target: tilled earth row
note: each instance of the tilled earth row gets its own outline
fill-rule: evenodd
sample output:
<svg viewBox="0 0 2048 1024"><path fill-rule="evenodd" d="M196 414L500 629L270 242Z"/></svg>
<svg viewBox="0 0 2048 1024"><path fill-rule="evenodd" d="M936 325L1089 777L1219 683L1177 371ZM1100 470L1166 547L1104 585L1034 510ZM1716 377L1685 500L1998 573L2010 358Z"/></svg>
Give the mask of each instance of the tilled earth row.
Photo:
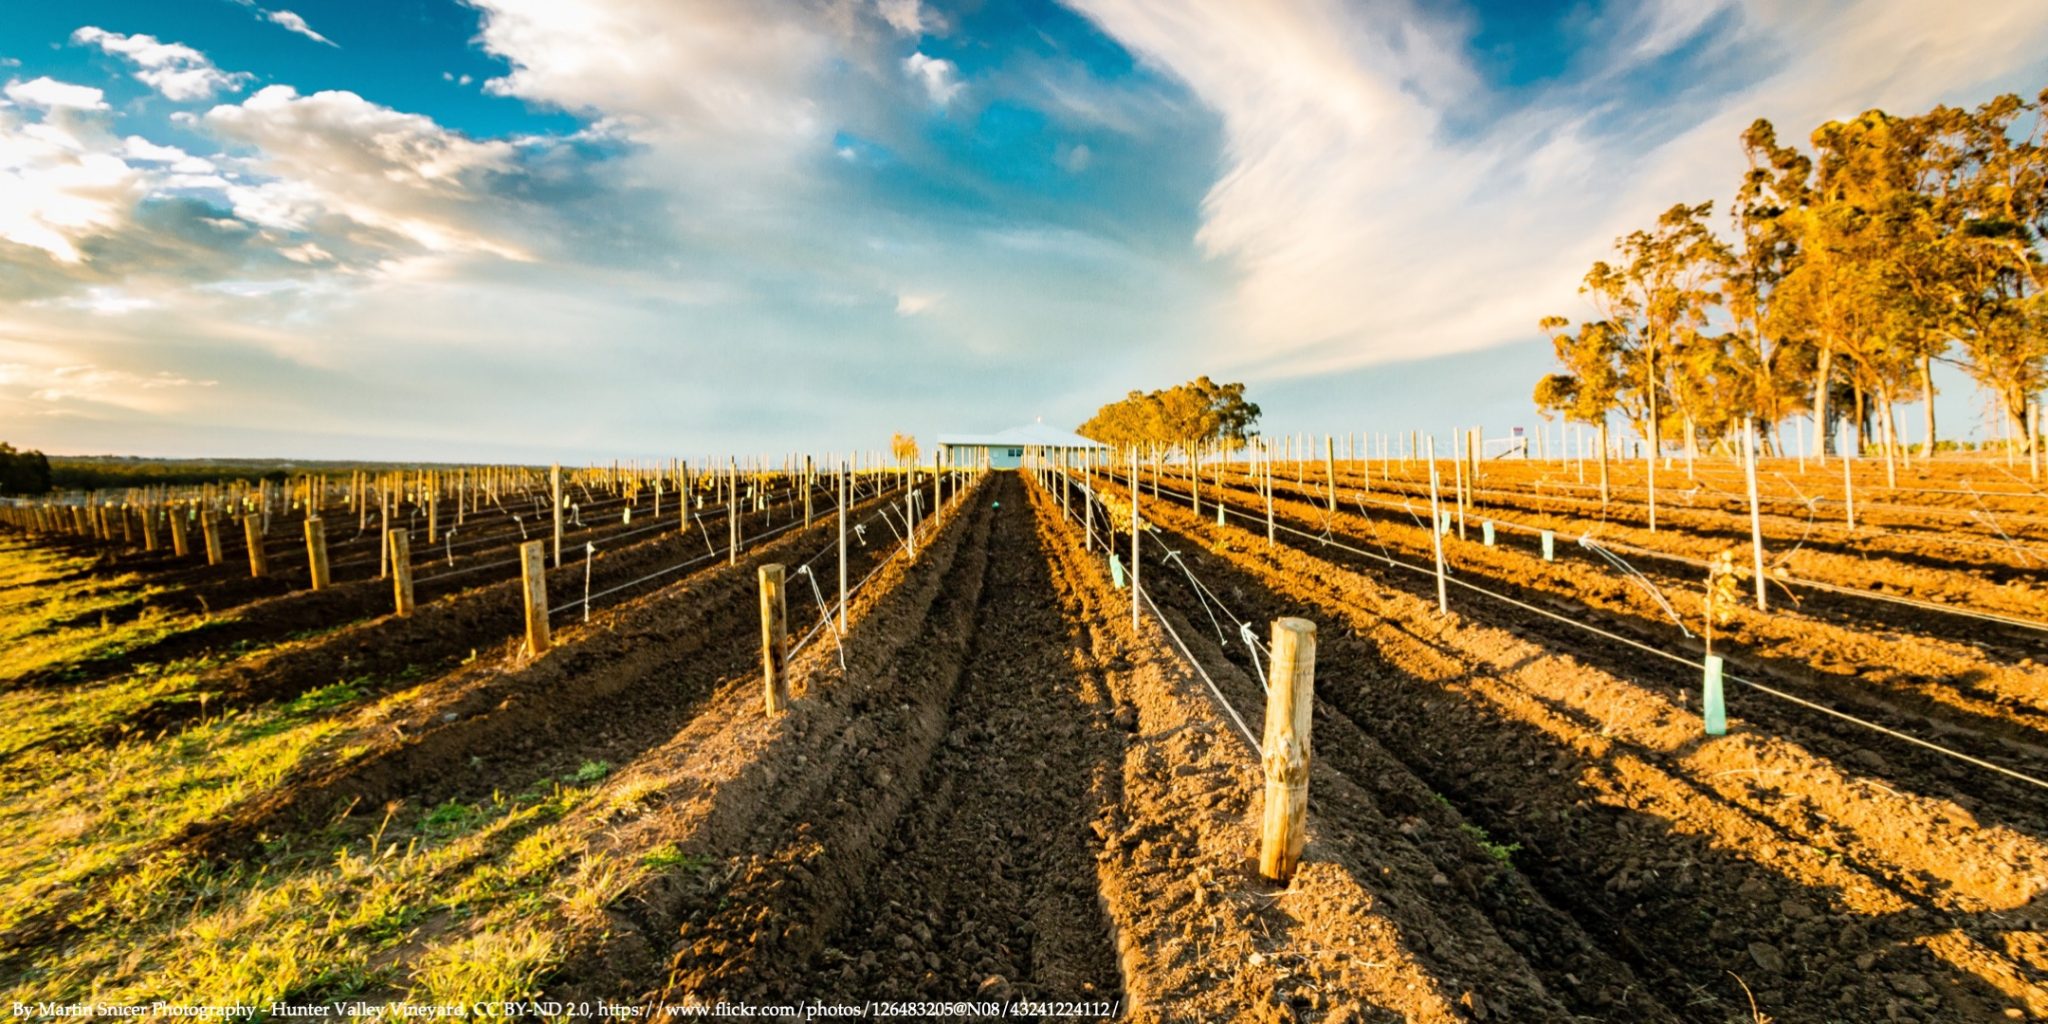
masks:
<svg viewBox="0 0 2048 1024"><path fill-rule="evenodd" d="M1769 731L1738 719L1729 736L1710 740L1654 667L1586 643L1580 634L1529 614L1488 615L1507 630L1435 613L1433 592L1371 569L1333 564L1311 541L1268 548L1262 533L1215 525L1179 506L1153 502L1146 515L1213 596L1204 598L1165 567L1146 570L1162 602L1202 629L1224 608L1255 623L1283 614L1305 614L1321 623L1317 723L1346 722L1379 743L1482 831L1550 905L1570 915L1607 958L1627 967L1661 1008L1687 1021L1747 1019L1749 994L1775 1020L1974 1020L2048 1014L2048 950L2041 896L2048 891L2048 845L2037 803L1944 764L1893 752L1880 757L1822 717L1772 715ZM1554 990L1577 991L1584 974L1545 974ZM1611 1019L1637 1019L1651 1011L1622 1001L1622 991ZM1963 803L1962 789L2002 800Z"/></svg>
<svg viewBox="0 0 2048 1024"><path fill-rule="evenodd" d="M2043 650L2033 636L1933 613L1885 606L1886 619L1872 622L1867 604L1820 593L1794 604L1780 592L1770 613L1755 612L1746 590L1717 611L1716 648L1735 673L1849 705L1862 714L1882 716L1889 725L1933 735L1991 761L2048 773L2048 665L2036 660ZM1634 559L1633 578L1559 541L1556 561L1545 561L1527 536L1500 534L1495 546L1458 538L1455 531L1442 538L1448 567L1455 578L1694 659L1704 654L1703 579L1675 573L1656 560ZM1382 565L1387 558L1426 568L1432 562L1431 529L1403 514L1345 506L1331 516L1326 504L1297 501L1276 493L1273 515L1286 543L1310 545L1342 565ZM1209 507L1222 497L1233 521L1263 534L1264 500L1249 490L1208 488ZM1489 601L1454 587L1458 601ZM1186 501L1169 487L1161 492L1171 500ZM1353 550L1319 543L1325 538L1347 545Z"/></svg>

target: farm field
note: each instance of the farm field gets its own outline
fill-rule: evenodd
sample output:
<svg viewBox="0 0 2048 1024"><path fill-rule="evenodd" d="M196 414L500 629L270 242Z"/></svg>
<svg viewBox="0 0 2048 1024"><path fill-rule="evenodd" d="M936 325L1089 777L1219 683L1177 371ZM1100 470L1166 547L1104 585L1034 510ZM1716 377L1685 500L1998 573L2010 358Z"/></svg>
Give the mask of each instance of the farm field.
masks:
<svg viewBox="0 0 2048 1024"><path fill-rule="evenodd" d="M700 482L656 516L648 488L595 475L564 524L564 564L545 573L551 636L538 654L523 630L519 546L549 533L548 497L473 509L442 549L414 548L415 607L394 615L371 527L329 550L331 585L313 591L308 550L271 524L267 571L59 533L8 532L0 545L0 619L6 623L1 978L10 1001L271 1006L543 1000L569 1007L933 1003L990 1015L1303 1020L1980 1020L2048 1018L2047 686L2028 494L1985 495L1996 550L1960 521L1927 536L1875 514L1913 495L1872 493L1856 530L1793 511L1760 518L1768 549L1790 552L1772 610L1736 609L1715 632L1730 678L1726 736L1701 731L1699 572L1693 563L1747 538L1747 516L1700 491L1661 508L1654 534L1616 464L1605 518L1565 464L1484 464L1463 524L1434 537L1423 465L1235 462L1139 472L1139 615L1132 614L1129 472L1054 469L856 477L847 488L847 603L836 602L839 481L808 472ZM1307 847L1287 884L1260 877L1260 741L1269 623L1293 615L1317 624ZM765 714L758 569L788 567L787 706ZM1430 564L1440 539L1454 586L1440 614Z"/></svg>

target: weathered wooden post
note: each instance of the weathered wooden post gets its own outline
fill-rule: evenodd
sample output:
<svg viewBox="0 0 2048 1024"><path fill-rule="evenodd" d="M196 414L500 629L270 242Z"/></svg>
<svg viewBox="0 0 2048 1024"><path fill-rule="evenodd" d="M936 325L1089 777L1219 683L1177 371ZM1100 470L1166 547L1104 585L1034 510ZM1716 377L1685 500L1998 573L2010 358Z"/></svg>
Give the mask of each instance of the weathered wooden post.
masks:
<svg viewBox="0 0 2048 1024"><path fill-rule="evenodd" d="M813 464L811 456L806 455L801 481L803 489L803 526L806 530L812 525L813 517L813 507L812 484ZM657 502L659 492L657 483Z"/></svg>
<svg viewBox="0 0 2048 1024"><path fill-rule="evenodd" d="M1131 509L1130 560L1132 620L1133 630L1137 630L1140 624L1139 577L1141 563L1139 541L1140 537L1139 467L1137 450L1134 446L1131 454L1130 475Z"/></svg>
<svg viewBox="0 0 2048 1024"><path fill-rule="evenodd" d="M839 610L837 618L837 627L840 634L844 636L848 623L848 567L847 526L850 489L847 463L841 462L838 483L837 515L838 525L838 564Z"/></svg>
<svg viewBox="0 0 2048 1024"><path fill-rule="evenodd" d="M1855 529L1855 510L1850 456L1845 453L1841 457L1843 468L1843 487L1846 521L1847 528L1852 531Z"/></svg>
<svg viewBox="0 0 2048 1024"><path fill-rule="evenodd" d="M174 555L181 559L187 557L189 550L185 524L186 510L181 507L172 509L167 515L167 519Z"/></svg>
<svg viewBox="0 0 2048 1024"><path fill-rule="evenodd" d="M556 569L561 567L561 542L563 534L563 519L564 497L562 488L561 469L559 463L551 464L550 479L551 508L552 520L553 564Z"/></svg>
<svg viewBox="0 0 2048 1024"><path fill-rule="evenodd" d="M1434 436L1428 438L1428 461L1432 526L1431 531L1434 554L1434 563L1439 610L1441 614L1447 612L1447 594L1443 550L1443 530L1440 525L1443 515L1440 505L1439 488L1439 476L1435 455Z"/></svg>
<svg viewBox="0 0 2048 1024"><path fill-rule="evenodd" d="M1466 483L1464 461L1454 453L1453 461L1454 475L1454 494L1456 505L1456 517L1458 534L1462 542L1466 538L1465 505ZM1433 446L1433 435L1431 440Z"/></svg>
<svg viewBox="0 0 2048 1024"><path fill-rule="evenodd" d="M401 617L410 616L414 609L414 594L409 544L409 529L399 528L391 531L389 535L391 562L391 575L394 585L395 614Z"/></svg>
<svg viewBox="0 0 2048 1024"><path fill-rule="evenodd" d="M758 568L760 603L765 712L771 716L781 713L788 703L787 662L785 567L779 563L771 563Z"/></svg>
<svg viewBox="0 0 2048 1024"><path fill-rule="evenodd" d="M549 609L546 583L547 541L534 540L520 544L520 555L527 652L531 657L544 653L550 648Z"/></svg>
<svg viewBox="0 0 2048 1024"><path fill-rule="evenodd" d="M223 560L223 549L217 512L210 508L202 512L201 520L204 545L209 566L219 566Z"/></svg>
<svg viewBox="0 0 2048 1024"><path fill-rule="evenodd" d="M438 496L441 489L441 475L437 472L429 472L425 476L428 516L427 521L428 537L430 545L438 543Z"/></svg>
<svg viewBox="0 0 2048 1024"><path fill-rule="evenodd" d="M1325 463L1328 494L1328 511L1333 516L1337 512L1338 500L1334 470L1335 454L1333 437L1326 434L1326 458Z"/></svg>
<svg viewBox="0 0 2048 1024"><path fill-rule="evenodd" d="M1262 456L1263 474L1262 478L1264 495L1266 518L1266 541L1269 548L1275 544L1274 490L1272 471L1272 451L1270 444L1263 447Z"/></svg>
<svg viewBox="0 0 2048 1024"><path fill-rule="evenodd" d="M264 537L260 516L254 513L246 513L243 519L245 538L248 548L250 574L252 578L260 578L267 575L267 554L264 547Z"/></svg>
<svg viewBox="0 0 2048 1024"><path fill-rule="evenodd" d="M1758 493L1757 474L1758 445L1754 417L1746 419L1746 479L1750 513L1753 555L1753 565L1756 581L1756 602L1759 611L1767 611L1767 583L1766 579Z"/></svg>
<svg viewBox="0 0 2048 1024"><path fill-rule="evenodd" d="M1644 441L1646 473L1647 523L1649 532L1655 534L1657 525L1656 508L1656 473L1659 442L1661 438L1658 427L1653 418L1648 431L1650 436ZM1653 391L1652 398L1653 406L1655 397Z"/></svg>
<svg viewBox="0 0 2048 1024"><path fill-rule="evenodd" d="M1084 513L1084 551L1092 553L1093 547L1093 526L1092 457L1084 456L1083 487L1081 494Z"/></svg>
<svg viewBox="0 0 2048 1024"><path fill-rule="evenodd" d="M1287 617L1272 623L1271 664L1262 747L1262 760L1265 782L1259 865L1261 876L1286 884L1299 864L1305 843L1306 807L1312 751L1311 733L1315 661L1315 624L1309 620Z"/></svg>
<svg viewBox="0 0 2048 1024"><path fill-rule="evenodd" d="M741 514L739 502L738 472L736 458L729 456L728 493L727 508L729 527L729 540L728 565L736 565L739 542L739 523Z"/></svg>
<svg viewBox="0 0 2048 1024"><path fill-rule="evenodd" d="M154 519L155 509L146 503L139 508L141 519L145 552L153 552L157 550L158 542Z"/></svg>
<svg viewBox="0 0 2048 1024"><path fill-rule="evenodd" d="M311 578L311 588L316 591L327 589L330 584L328 551L323 518L313 517L304 520L304 529L308 553Z"/></svg>

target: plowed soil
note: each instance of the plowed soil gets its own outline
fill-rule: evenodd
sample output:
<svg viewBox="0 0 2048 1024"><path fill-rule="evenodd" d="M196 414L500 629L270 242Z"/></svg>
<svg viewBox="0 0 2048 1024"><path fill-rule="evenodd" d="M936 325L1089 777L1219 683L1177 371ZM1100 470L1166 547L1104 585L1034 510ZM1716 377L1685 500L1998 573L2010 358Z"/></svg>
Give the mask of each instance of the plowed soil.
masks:
<svg viewBox="0 0 2048 1024"><path fill-rule="evenodd" d="M473 878L460 897L429 890L387 933L321 932L303 955L350 965L317 975L319 997L408 998L449 951L501 951L490 931L544 937L546 954L490 977L489 998L602 999L624 1004L850 1005L970 1018L1427 1022L1981 1021L2048 1017L2048 814L2041 790L1799 703L1733 687L1727 736L1702 734L1696 670L1643 651L1699 656L1666 607L1697 633L1697 582L1684 564L1637 563L1641 576L1618 576L1586 555L1545 562L1526 536L1444 541L1455 577L1513 601L1457 590L1440 614L1429 564L1432 530L1363 497L1363 472L1352 472L1333 515L1313 481L1281 480L1269 545L1261 498L1238 476L1191 512L1179 475L1142 494L1141 598L1110 572L1105 543L1128 565L1131 541L1052 474L989 473L937 512L913 557L881 529L853 548L847 630L819 629L809 578L790 578L790 630L813 637L791 660L788 708L764 714L756 567L830 551L832 520L758 539L733 566L672 530L607 549L589 566L593 590L684 567L557 623L556 648L534 658L520 650L517 582L484 571L423 603L409 620L382 614L383 585L361 580L288 606L334 614L361 600L360 620L207 670L207 706L239 714L352 678L374 699L319 712L332 731L268 785L151 848L226 886L333 863L374 876L434 847L427 812L502 806L502 794L576 791L555 820L506 841L537 880L495 902ZM2028 773L2048 774L2048 679L2027 634L1840 595L1733 618L1715 636L1733 674ZM1264 652L1271 621L1289 615L1317 624L1308 846L1290 883L1258 876ZM61 900L1 941L0 984L32 969L58 978L66 944L121 926L181 952L196 934L233 942L235 919L200 915L169 932L81 915ZM2033 593L2005 566L1994 581L1947 564L1967 557L1900 529L1868 572L1919 572L1899 592ZM163 731L169 744L202 713L170 701L48 742L98 750ZM1732 510L1661 516L1655 542L1689 558L1722 541ZM1479 510L1572 521L1573 510L1505 473ZM240 608L252 633L295 628L284 597L255 594ZM549 573L558 604L583 592L582 565ZM158 977L140 955L114 971L130 988ZM2025 528L2020 495L1993 506ZM86 686L54 675L21 684Z"/></svg>

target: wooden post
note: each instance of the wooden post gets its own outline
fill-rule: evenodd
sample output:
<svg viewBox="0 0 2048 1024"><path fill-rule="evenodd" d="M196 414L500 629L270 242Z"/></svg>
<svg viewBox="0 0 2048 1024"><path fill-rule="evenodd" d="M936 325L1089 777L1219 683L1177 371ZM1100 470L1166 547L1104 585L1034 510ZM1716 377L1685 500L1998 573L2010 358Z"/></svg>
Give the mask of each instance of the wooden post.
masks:
<svg viewBox="0 0 2048 1024"><path fill-rule="evenodd" d="M400 528L390 531L391 578L394 584L395 614L401 617L410 616L414 609L414 594L410 562L409 529Z"/></svg>
<svg viewBox="0 0 2048 1024"><path fill-rule="evenodd" d="M803 489L803 525L806 530L812 525L813 515L812 474L813 465L811 456L806 455L801 481ZM659 492L657 483L657 502Z"/></svg>
<svg viewBox="0 0 2048 1024"><path fill-rule="evenodd" d="M1337 511L1338 504L1337 491L1334 473L1335 454L1333 437L1326 434L1326 478L1328 489L1328 509L1330 514L1334 516Z"/></svg>
<svg viewBox="0 0 2048 1024"><path fill-rule="evenodd" d="M1315 661L1315 624L1302 618L1281 618L1272 623L1271 664L1262 747L1265 782L1259 865L1261 875L1277 882L1288 883L1299 864L1305 842L1306 806L1312 751L1311 734Z"/></svg>
<svg viewBox="0 0 2048 1024"><path fill-rule="evenodd" d="M848 569L847 528L849 496L848 469L846 462L841 462L838 484L837 516L838 520L838 561L839 613L837 617L838 632L843 636L848 626Z"/></svg>
<svg viewBox="0 0 2048 1024"><path fill-rule="evenodd" d="M1767 611L1767 586L1760 518L1757 478L1758 448L1754 417L1746 419L1745 446L1747 456L1745 465L1747 488L1750 510L1754 571L1756 579L1756 600L1758 611Z"/></svg>
<svg viewBox="0 0 2048 1024"><path fill-rule="evenodd" d="M786 675L788 643L786 621L785 567L779 563L771 563L758 568L765 710L769 716L780 714L786 706L789 698Z"/></svg>
<svg viewBox="0 0 2048 1024"><path fill-rule="evenodd" d="M1465 460L1454 455L1453 461L1454 475L1454 495L1456 503L1456 514L1458 534L1462 542L1466 538L1465 507L1466 482L1465 473ZM1433 446L1433 435L1431 440Z"/></svg>
<svg viewBox="0 0 2048 1024"><path fill-rule="evenodd" d="M1093 547L1093 510L1092 489L1093 455L1084 455L1083 474L1084 485L1081 494L1084 512L1084 551L1092 553Z"/></svg>
<svg viewBox="0 0 2048 1024"><path fill-rule="evenodd" d="M526 652L533 657L548 651L550 646L549 609L546 582L547 541L534 540L520 544L526 638Z"/></svg>
<svg viewBox="0 0 2048 1024"><path fill-rule="evenodd" d="M1439 493L1439 476L1435 456L1434 435L1428 438L1428 460L1431 512L1431 533L1433 544L1437 594L1440 613L1447 613L1447 590L1443 551L1443 531L1440 525L1442 518Z"/></svg>
<svg viewBox="0 0 2048 1024"><path fill-rule="evenodd" d="M209 509L202 512L201 520L204 545L209 566L217 566L223 562L223 553L217 512Z"/></svg>
<svg viewBox="0 0 2048 1024"><path fill-rule="evenodd" d="M728 492L727 508L729 525L729 542L728 565L736 565L739 540L739 522L740 518L738 476L736 458L729 457Z"/></svg>
<svg viewBox="0 0 2048 1024"><path fill-rule="evenodd" d="M1843 465L1843 489L1846 519L1848 530L1855 530L1855 511L1850 457L1846 453L1841 456L1841 461Z"/></svg>
<svg viewBox="0 0 2048 1024"><path fill-rule="evenodd" d="M328 551L323 519L318 516L304 520L304 529L309 559L311 578L311 588L316 591L327 589L330 584Z"/></svg>
<svg viewBox="0 0 2048 1024"><path fill-rule="evenodd" d="M2032 405L2032 429L2030 452L2030 480L2037 484L2041 482L2043 458L2042 452L2044 437L2048 437L2048 433L2044 433L2043 420L2043 407L2041 401L2037 399Z"/></svg>
<svg viewBox="0 0 2048 1024"><path fill-rule="evenodd" d="M427 522L429 545L438 543L438 495L441 488L441 480L439 472L429 472L426 476L428 517Z"/></svg>
<svg viewBox="0 0 2048 1024"><path fill-rule="evenodd" d="M1139 541L1140 537L1139 466L1137 449L1133 447L1130 468L1131 513L1130 558L1132 621L1134 631L1138 629L1140 624L1139 574L1141 562Z"/></svg>
<svg viewBox="0 0 2048 1024"><path fill-rule="evenodd" d="M1656 439L1660 437L1658 426L1653 418L1648 431L1649 437L1645 439L1646 463L1647 517L1648 531L1654 534L1656 530L1656 469L1658 453ZM1654 405L1654 392L1652 392L1652 405Z"/></svg>
<svg viewBox="0 0 2048 1024"><path fill-rule="evenodd" d="M550 483L552 516L553 564L556 569L562 566L561 544L563 531L563 496L560 463L551 464Z"/></svg>
<svg viewBox="0 0 2048 1024"><path fill-rule="evenodd" d="M155 511L153 507L145 503L139 508L141 519L145 552L154 552L158 546L158 542L154 519Z"/></svg>
<svg viewBox="0 0 2048 1024"><path fill-rule="evenodd" d="M167 517L170 534L175 557L182 559L188 556L189 548L186 532L186 511L183 507L172 508Z"/></svg>
<svg viewBox="0 0 2048 1024"><path fill-rule="evenodd" d="M252 578L260 578L267 575L267 554L264 548L264 537L260 516L253 512L245 514L243 520L245 536L249 551L250 574Z"/></svg>
<svg viewBox="0 0 2048 1024"><path fill-rule="evenodd" d="M1275 544L1275 525L1272 468L1272 448L1268 446L1262 451L1263 484L1266 518L1266 539L1268 548Z"/></svg>

